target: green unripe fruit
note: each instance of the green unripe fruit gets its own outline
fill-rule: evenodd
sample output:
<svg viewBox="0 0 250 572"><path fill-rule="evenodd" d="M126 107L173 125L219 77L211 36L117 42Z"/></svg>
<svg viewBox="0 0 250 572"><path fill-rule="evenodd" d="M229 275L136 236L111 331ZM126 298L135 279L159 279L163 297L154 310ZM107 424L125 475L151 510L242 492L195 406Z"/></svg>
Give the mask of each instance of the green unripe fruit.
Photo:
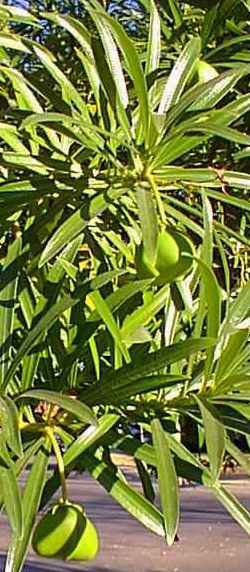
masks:
<svg viewBox="0 0 250 572"><path fill-rule="evenodd" d="M85 515L81 506L70 503L55 504L44 517L40 520L35 529L32 542L33 550L40 556L51 558L58 558L64 560L80 560L85 561L94 559L98 551L99 543L97 532L93 524Z"/></svg>
<svg viewBox="0 0 250 572"><path fill-rule="evenodd" d="M193 262L194 249L191 241L184 235L175 231L161 231L158 237L157 242L156 249L155 264L150 264L143 250L143 245L140 246L137 252L137 258L136 263L138 274L140 278L155 278L155 283L158 285L163 285L172 282L176 279L184 276L191 270Z"/></svg>
<svg viewBox="0 0 250 572"><path fill-rule="evenodd" d="M178 263L180 256L180 251L179 246L173 234L167 231L163 231L158 235L157 246L157 250L156 267L161 277L161 275L167 272L171 273Z"/></svg>
<svg viewBox="0 0 250 572"><path fill-rule="evenodd" d="M135 259L135 263L138 275L141 279L148 279L157 277L159 273L158 272L154 266L148 259L142 244L136 249Z"/></svg>
<svg viewBox="0 0 250 572"><path fill-rule="evenodd" d="M197 69L198 77L199 82L204 83L212 79L213 79L219 75L216 69L210 64L202 60L199 60L197 65Z"/></svg>

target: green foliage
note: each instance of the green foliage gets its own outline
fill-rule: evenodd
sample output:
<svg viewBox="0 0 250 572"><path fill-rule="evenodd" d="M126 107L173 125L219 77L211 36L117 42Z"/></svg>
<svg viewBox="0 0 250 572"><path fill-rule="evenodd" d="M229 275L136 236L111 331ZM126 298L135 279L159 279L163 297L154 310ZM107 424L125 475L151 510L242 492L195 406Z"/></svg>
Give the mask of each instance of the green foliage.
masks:
<svg viewBox="0 0 250 572"><path fill-rule="evenodd" d="M249 248L249 128L250 97L247 92L249 77L249 18L247 2L141 2L134 22L137 33L122 10L115 19L95 0L83 1L83 19L55 12L17 12L1 5L0 58L1 99L0 142L0 419L1 426L0 459L1 500L9 519L13 535L4 570L18 572L25 561L37 512L48 503L61 484L64 502L67 496L65 478L72 470L87 471L133 516L172 545L179 522L178 477L208 486L237 522L249 533L249 512L219 483L225 450L249 472L248 462L236 439L249 440ZM161 258L157 260L157 246L166 229L174 229L179 250L189 250L188 270L169 276L170 244L161 244ZM112 452L123 451L134 457L144 494L138 492L113 463ZM195 451L185 439L185 426L191 419L195 434L205 437ZM158 473L161 511L155 506L151 467ZM136 258L143 244L147 273L138 277ZM18 478L31 459L32 465L22 496ZM75 53L70 63L59 38L67 38ZM59 463L52 476L47 470L52 447ZM59 39L55 49L49 49L46 29ZM155 266L165 265L159 281L155 279ZM148 26L142 30L140 16L144 9ZM199 452L207 453L208 465L199 458ZM59 437L66 451L60 453ZM136 427L140 438L133 436Z"/></svg>

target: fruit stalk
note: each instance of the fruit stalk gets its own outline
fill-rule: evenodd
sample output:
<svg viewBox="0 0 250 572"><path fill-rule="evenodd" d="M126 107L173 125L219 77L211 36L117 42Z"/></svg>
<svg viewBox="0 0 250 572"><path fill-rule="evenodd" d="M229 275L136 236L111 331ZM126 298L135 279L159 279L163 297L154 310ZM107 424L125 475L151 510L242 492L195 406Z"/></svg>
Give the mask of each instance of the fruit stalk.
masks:
<svg viewBox="0 0 250 572"><path fill-rule="evenodd" d="M167 219L165 211L160 195L158 187L156 183L153 175L149 172L147 172L146 177L153 191L157 205L161 221L162 227L166 228L167 224Z"/></svg>
<svg viewBox="0 0 250 572"><path fill-rule="evenodd" d="M62 494L61 500L64 504L68 502L67 485L66 486L65 470L64 463L61 451L55 435L54 430L51 426L46 428L46 433L48 436L50 440L56 457L59 475L61 484Z"/></svg>

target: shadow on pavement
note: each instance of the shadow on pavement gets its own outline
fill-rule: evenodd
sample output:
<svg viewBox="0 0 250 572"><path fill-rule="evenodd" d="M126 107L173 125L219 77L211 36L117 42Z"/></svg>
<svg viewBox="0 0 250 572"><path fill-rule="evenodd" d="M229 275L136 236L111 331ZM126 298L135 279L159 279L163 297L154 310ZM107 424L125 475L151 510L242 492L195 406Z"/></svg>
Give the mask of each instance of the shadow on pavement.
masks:
<svg viewBox="0 0 250 572"><path fill-rule="evenodd" d="M79 562L79 568L76 563L71 567L69 562L55 564L55 561L48 561L50 560L44 562L44 564L33 562L27 562L23 568L23 572L48 572L52 570L55 572L61 572L64 570L70 572L70 571L75 572L82 570L82 563ZM87 567L84 567L85 572L119 572L119 570L112 568L113 569L104 567L98 565L94 568L93 564L90 568L87 564ZM5 560L6 556L2 554L0 556L0 571L2 572L4 569Z"/></svg>

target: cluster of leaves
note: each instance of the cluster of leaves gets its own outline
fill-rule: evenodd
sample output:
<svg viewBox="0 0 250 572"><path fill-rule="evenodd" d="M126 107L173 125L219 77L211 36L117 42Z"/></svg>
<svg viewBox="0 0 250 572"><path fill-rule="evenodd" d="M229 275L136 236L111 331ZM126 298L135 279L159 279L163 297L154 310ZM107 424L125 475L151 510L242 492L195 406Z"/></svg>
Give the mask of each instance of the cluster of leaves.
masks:
<svg viewBox="0 0 250 572"><path fill-rule="evenodd" d="M249 463L231 435L249 437L249 344L248 222L250 177L246 171L250 145L246 119L250 110L250 97L247 91L250 70L245 46L249 44L247 2L218 2L210 9L191 10L189 4L172 0L161 18L154 0L141 2L148 15L148 38L132 38L130 33L95 0L81 1L88 14L88 24L67 14L52 12L36 14L0 6L4 25L0 33L1 60L0 69L2 107L0 127L0 242L1 248L0 325L0 408L1 424L0 475L3 503L14 534L6 562L6 571L16 572L22 569L37 511L48 503L61 484L57 470L49 478L47 469L54 433L65 445L63 460L68 475L72 469L87 470L131 514L151 530L165 537L170 546L174 541L179 521L178 476L208 486L246 532L250 532L250 514L218 480L226 451L249 472ZM136 246L142 241L148 257L152 258L159 229L167 225L191 237L196 249L192 272L185 278L159 288L150 281L138 279L134 262ZM46 20L71 39L80 72L76 77L44 44L14 27L22 18L22 26L37 28ZM143 494L134 489L111 460L114 450L133 454L142 484ZM189 419L209 459L205 466L183 436ZM201 59L211 63L216 71L212 79L200 83L196 69ZM155 507L151 467L157 469L162 510ZM32 460L32 465L22 496L17 478ZM225 37L219 15L227 15ZM231 264L240 269L232 280Z"/></svg>

